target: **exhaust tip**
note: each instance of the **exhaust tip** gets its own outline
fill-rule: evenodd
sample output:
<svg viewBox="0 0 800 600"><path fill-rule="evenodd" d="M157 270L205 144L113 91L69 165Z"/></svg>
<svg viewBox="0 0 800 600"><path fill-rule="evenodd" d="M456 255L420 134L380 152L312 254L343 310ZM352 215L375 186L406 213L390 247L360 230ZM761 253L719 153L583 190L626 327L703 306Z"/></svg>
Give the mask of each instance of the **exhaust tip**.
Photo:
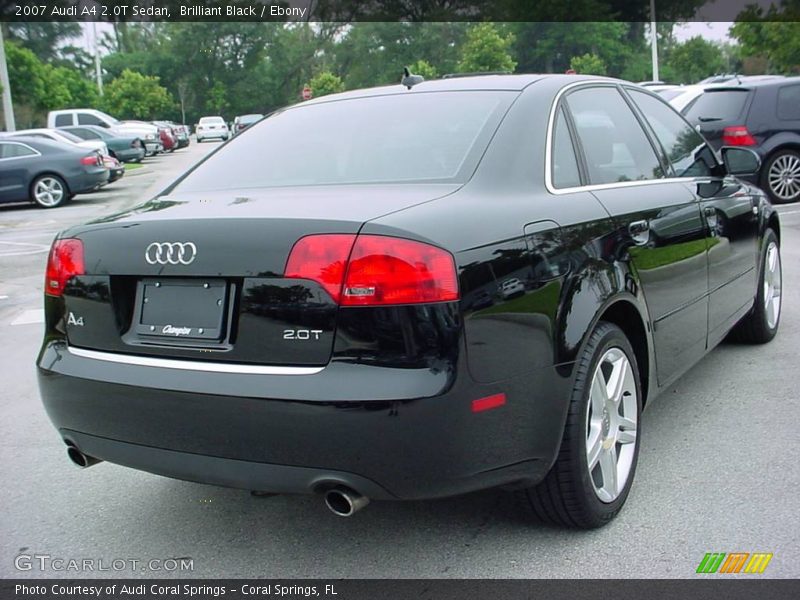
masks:
<svg viewBox="0 0 800 600"><path fill-rule="evenodd" d="M340 487L329 490L324 494L325 503L329 510L338 516L343 517L350 517L369 503L369 498L365 497L350 489Z"/></svg>
<svg viewBox="0 0 800 600"><path fill-rule="evenodd" d="M81 468L87 468L100 462L100 460L86 455L74 446L68 445L67 452L68 458L76 465Z"/></svg>

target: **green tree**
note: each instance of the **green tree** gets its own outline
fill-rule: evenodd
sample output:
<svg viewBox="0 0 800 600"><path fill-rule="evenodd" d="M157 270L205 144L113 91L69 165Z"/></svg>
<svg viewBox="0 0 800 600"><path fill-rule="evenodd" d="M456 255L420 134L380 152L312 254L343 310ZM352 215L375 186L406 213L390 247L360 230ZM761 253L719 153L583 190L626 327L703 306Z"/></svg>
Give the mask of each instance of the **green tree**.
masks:
<svg viewBox="0 0 800 600"><path fill-rule="evenodd" d="M762 57L768 61L770 71L782 74L800 74L800 0L783 0L779 8L772 4L767 12L759 7L750 6L737 17L737 21L729 32L740 44L742 59Z"/></svg>
<svg viewBox="0 0 800 600"><path fill-rule="evenodd" d="M409 66L409 69L412 74L420 75L426 80L436 79L438 75L437 69L424 59L420 59Z"/></svg>
<svg viewBox="0 0 800 600"><path fill-rule="evenodd" d="M158 77L146 76L134 71L126 69L106 86L104 95L101 103L104 109L111 114L121 118L127 118L151 120L174 108L174 102L168 91L160 85Z"/></svg>
<svg viewBox="0 0 800 600"><path fill-rule="evenodd" d="M225 112L228 107L227 95L225 86L221 81L216 81L212 87L208 94L208 99L206 105L211 112L220 115Z"/></svg>
<svg viewBox="0 0 800 600"><path fill-rule="evenodd" d="M504 36L494 23L478 23L469 28L466 35L467 39L461 49L461 59L458 64L458 72L480 72L503 71L513 72L517 64L511 55L509 51L514 41L514 34L509 32Z"/></svg>
<svg viewBox="0 0 800 600"><path fill-rule="evenodd" d="M670 52L666 64L671 69L669 80L676 83L693 83L723 70L725 65L721 48L715 44L707 41L699 36L695 36L678 45Z"/></svg>
<svg viewBox="0 0 800 600"><path fill-rule="evenodd" d="M573 57L570 62L570 67L575 70L578 74L605 75L607 74L606 66L600 57L594 54L587 53L580 56Z"/></svg>
<svg viewBox="0 0 800 600"><path fill-rule="evenodd" d="M319 97L344 91L345 87L344 83L340 77L328 71L324 71L314 76L307 84L311 89L314 97Z"/></svg>

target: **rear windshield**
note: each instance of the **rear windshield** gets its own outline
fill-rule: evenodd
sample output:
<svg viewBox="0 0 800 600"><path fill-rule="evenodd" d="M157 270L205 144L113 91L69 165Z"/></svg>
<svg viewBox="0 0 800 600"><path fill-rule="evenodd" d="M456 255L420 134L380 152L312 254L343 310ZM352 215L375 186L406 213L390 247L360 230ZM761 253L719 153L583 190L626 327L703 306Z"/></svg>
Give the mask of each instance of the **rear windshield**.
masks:
<svg viewBox="0 0 800 600"><path fill-rule="evenodd" d="M57 133L58 136L69 140L74 143L82 143L84 140L72 133L60 129Z"/></svg>
<svg viewBox="0 0 800 600"><path fill-rule="evenodd" d="M749 90L721 90L719 91L705 91L689 108L685 114L688 119L693 122L729 122L736 121L742 114L748 96Z"/></svg>
<svg viewBox="0 0 800 600"><path fill-rule="evenodd" d="M260 114L252 114L250 115L245 115L240 117L239 120L240 123L249 123L257 121L264 117Z"/></svg>
<svg viewBox="0 0 800 600"><path fill-rule="evenodd" d="M200 119L199 123L202 124L211 124L222 123L225 121L220 117L204 117Z"/></svg>
<svg viewBox="0 0 800 600"><path fill-rule="evenodd" d="M363 98L297 106L269 117L235 138L190 174L177 186L176 191L194 191L237 188L418 181L433 182L452 182L466 177L475 166L489 139L516 93L491 91L414 93Z"/></svg>

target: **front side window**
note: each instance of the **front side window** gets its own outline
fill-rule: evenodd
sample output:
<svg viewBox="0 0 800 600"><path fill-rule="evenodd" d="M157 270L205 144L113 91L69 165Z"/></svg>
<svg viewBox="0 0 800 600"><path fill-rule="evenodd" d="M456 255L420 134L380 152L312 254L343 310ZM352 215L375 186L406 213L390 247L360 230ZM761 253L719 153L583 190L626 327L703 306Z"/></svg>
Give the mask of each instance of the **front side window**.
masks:
<svg viewBox="0 0 800 600"><path fill-rule="evenodd" d="M92 114L84 113L78 113L78 123L82 125L92 125L105 126L103 122L98 118Z"/></svg>
<svg viewBox="0 0 800 600"><path fill-rule="evenodd" d="M628 89L630 95L643 114L663 148L673 168L675 177L694 177L711 175L714 165L706 164L712 154L705 150L706 146L704 139L682 118L671 108L662 102L646 93L633 89Z"/></svg>
<svg viewBox="0 0 800 600"><path fill-rule="evenodd" d="M72 114L58 114L55 119L55 126L58 127L69 126L73 124L72 119Z"/></svg>
<svg viewBox="0 0 800 600"><path fill-rule="evenodd" d="M562 108L558 108L553 133L553 142L552 177L554 187L559 188L575 187L581 185L579 170L574 147Z"/></svg>
<svg viewBox="0 0 800 600"><path fill-rule="evenodd" d="M650 142L629 106L616 88L609 87L581 88L567 96L567 104L572 115L586 160L591 184L605 184L656 179L664 177L660 162Z"/></svg>

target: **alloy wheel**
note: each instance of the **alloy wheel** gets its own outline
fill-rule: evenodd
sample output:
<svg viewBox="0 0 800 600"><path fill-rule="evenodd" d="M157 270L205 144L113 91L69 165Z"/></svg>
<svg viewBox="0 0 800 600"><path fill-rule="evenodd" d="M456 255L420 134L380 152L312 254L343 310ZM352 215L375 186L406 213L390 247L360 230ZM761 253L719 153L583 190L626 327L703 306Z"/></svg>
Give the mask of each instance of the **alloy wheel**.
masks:
<svg viewBox="0 0 800 600"><path fill-rule="evenodd" d="M636 454L638 415L638 403L636 385L631 363L621 348L613 347L605 352L595 370L591 384L586 423L586 459L590 477L596 495L604 503L613 502L625 488Z"/></svg>
<svg viewBox="0 0 800 600"><path fill-rule="evenodd" d="M776 197L784 201L790 201L800 198L800 157L793 154L782 154L775 159L770 166L768 174L768 182L771 190Z"/></svg>
<svg viewBox="0 0 800 600"><path fill-rule="evenodd" d="M43 177L36 182L33 192L35 200L41 205L47 207L54 207L61 203L66 193L63 184L57 179L53 177Z"/></svg>
<svg viewBox="0 0 800 600"><path fill-rule="evenodd" d="M781 281L782 279L780 253L777 244L772 240L768 247L765 255L765 259L763 283L764 307L768 327L773 330L776 326L780 315L781 301Z"/></svg>

